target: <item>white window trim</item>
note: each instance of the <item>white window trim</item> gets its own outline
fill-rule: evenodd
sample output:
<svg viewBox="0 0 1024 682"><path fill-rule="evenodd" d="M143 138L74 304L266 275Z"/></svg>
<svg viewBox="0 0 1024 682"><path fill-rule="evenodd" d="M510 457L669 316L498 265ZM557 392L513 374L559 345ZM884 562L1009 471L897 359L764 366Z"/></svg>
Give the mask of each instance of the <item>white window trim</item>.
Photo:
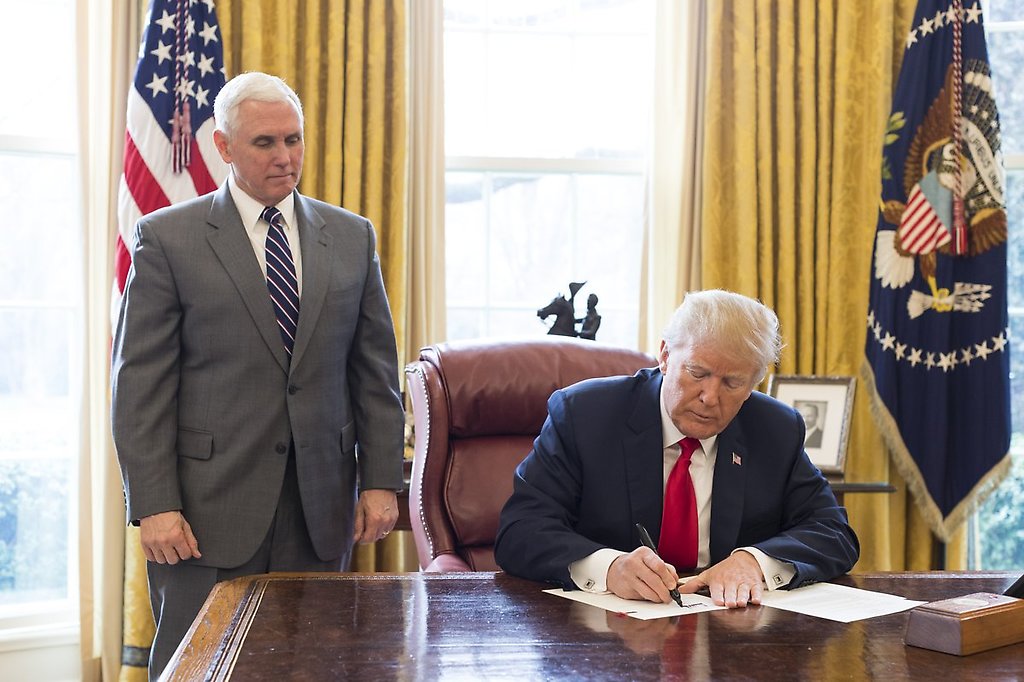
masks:
<svg viewBox="0 0 1024 682"><path fill-rule="evenodd" d="M526 172L549 173L604 174L625 174L642 175L646 169L644 159L609 159L605 158L591 159L516 157L471 156L446 156L446 171L457 172Z"/></svg>
<svg viewBox="0 0 1024 682"><path fill-rule="evenodd" d="M0 653L67 645L77 645L80 640L79 624L76 620L41 625L7 628L0 629Z"/></svg>

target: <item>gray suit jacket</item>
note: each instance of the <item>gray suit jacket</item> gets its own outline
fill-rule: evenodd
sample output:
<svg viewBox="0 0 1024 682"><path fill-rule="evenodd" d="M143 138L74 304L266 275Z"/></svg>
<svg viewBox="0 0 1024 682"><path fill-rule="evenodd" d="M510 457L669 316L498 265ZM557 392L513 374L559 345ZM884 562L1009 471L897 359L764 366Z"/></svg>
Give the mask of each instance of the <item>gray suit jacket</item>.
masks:
<svg viewBox="0 0 1024 682"><path fill-rule="evenodd" d="M123 479L129 520L180 508L196 536L203 556L194 563L227 568L250 559L269 529L281 487L290 443L294 443L298 480L308 529L316 552L325 561L350 551L357 478L361 488L402 489L403 422L394 331L377 257L373 226L364 218L334 206L294 194L302 257L302 296L293 356L289 366L260 266L226 185L213 193L153 213L138 221L132 262L112 351L113 432Z"/></svg>

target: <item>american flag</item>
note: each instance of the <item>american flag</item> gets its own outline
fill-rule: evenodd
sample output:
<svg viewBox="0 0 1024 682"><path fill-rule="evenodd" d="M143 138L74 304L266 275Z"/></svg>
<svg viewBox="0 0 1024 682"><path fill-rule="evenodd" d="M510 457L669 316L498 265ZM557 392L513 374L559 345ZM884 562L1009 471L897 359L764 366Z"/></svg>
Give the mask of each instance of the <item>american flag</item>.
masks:
<svg viewBox="0 0 1024 682"><path fill-rule="evenodd" d="M226 176L227 168L213 144L213 101L225 82L222 41L213 0L151 0L133 83L128 95L123 175L119 187L118 226L115 260L114 320L130 266L134 225L140 217L155 210L214 190Z"/></svg>
<svg viewBox="0 0 1024 682"><path fill-rule="evenodd" d="M908 197L907 206L902 215L898 232L901 248L908 253L915 254L930 253L952 241L951 233L945 227L943 222L919 184L915 184Z"/></svg>

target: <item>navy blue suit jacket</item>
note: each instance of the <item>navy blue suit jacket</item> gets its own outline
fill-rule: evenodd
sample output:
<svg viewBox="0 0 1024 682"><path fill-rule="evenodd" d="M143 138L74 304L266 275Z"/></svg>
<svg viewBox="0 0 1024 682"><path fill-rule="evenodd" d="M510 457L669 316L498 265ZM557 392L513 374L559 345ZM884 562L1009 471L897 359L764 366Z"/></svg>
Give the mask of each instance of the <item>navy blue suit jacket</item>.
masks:
<svg viewBox="0 0 1024 682"><path fill-rule="evenodd" d="M573 590L567 566L606 546L628 552L641 545L634 524L641 522L655 539L660 535L663 497L663 447L659 401L662 373L650 368L630 377L595 378L555 392L548 400L548 416L529 456L516 468L513 493L502 511L495 549L497 563L509 573L530 579L555 583ZM827 482L803 451L804 422L796 410L755 391L719 436L712 494L710 553L713 565L739 547L754 546L777 559L794 564L797 572L789 587L830 579L849 571L859 556L859 543Z"/></svg>

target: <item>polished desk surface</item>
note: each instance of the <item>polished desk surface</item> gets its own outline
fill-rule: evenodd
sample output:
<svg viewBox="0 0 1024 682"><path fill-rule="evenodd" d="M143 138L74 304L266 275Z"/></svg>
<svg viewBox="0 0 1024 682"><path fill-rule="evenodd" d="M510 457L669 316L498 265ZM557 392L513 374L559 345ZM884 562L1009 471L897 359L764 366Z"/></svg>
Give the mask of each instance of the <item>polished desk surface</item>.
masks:
<svg viewBox="0 0 1024 682"><path fill-rule="evenodd" d="M642 680L646 679L855 680L1016 680L1024 676L1024 643L959 658L903 644L907 612L845 624L765 607L713 612L644 622L540 592L545 586L498 573L411 574L274 574L244 578L216 585L165 676L177 680L370 680L503 679ZM1015 574L986 572L924 572L846 576L835 582L927 601L983 591L1002 592L1016 578Z"/></svg>

